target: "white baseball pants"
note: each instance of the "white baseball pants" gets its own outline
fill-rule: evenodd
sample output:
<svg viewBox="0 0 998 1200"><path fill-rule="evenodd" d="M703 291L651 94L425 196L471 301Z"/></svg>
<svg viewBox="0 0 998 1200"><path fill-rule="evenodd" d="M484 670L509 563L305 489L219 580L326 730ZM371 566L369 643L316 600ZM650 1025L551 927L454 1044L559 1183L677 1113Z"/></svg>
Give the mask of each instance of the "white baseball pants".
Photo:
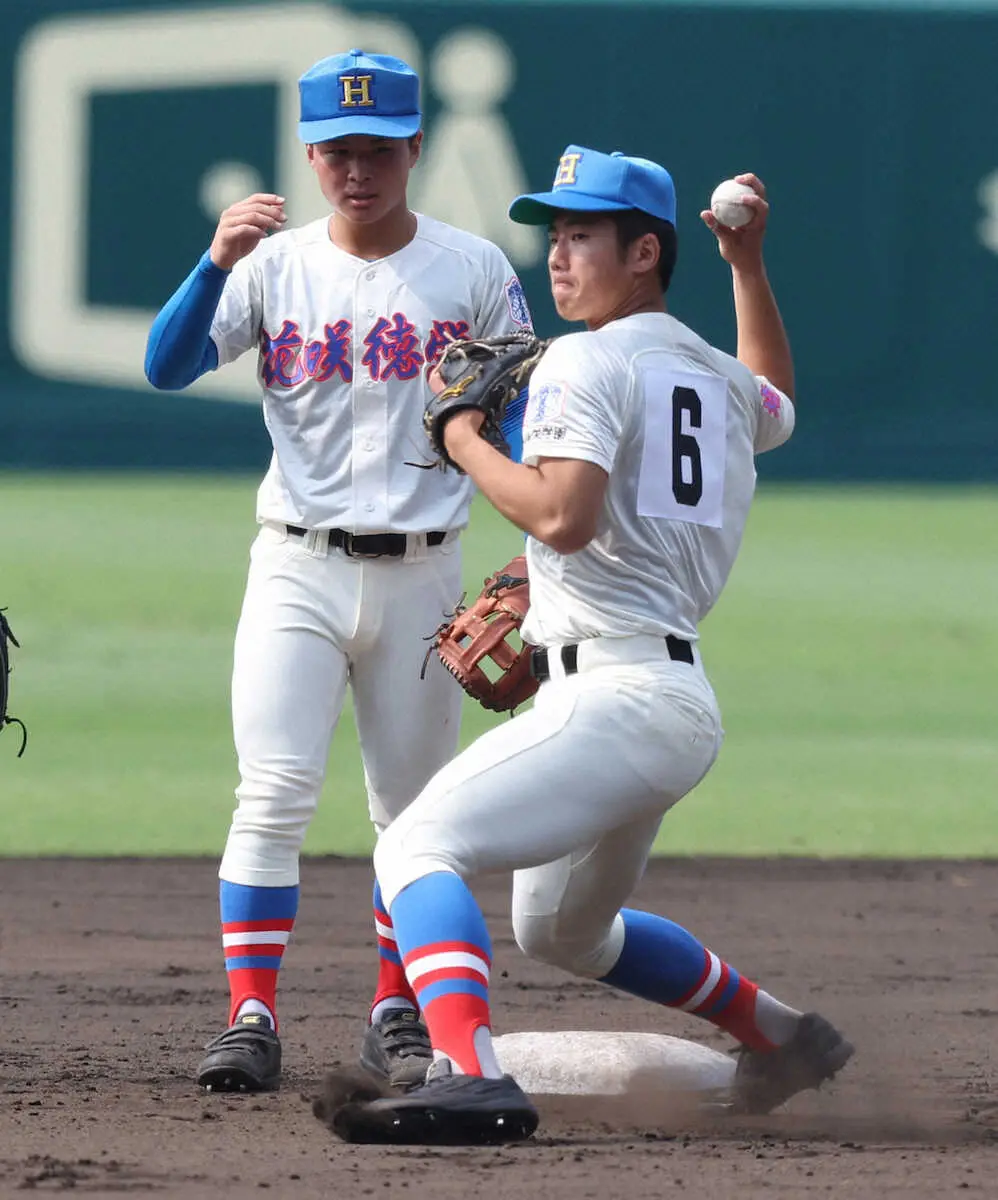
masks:
<svg viewBox="0 0 998 1200"><path fill-rule="evenodd" d="M664 638L643 635L617 639L596 639L579 644L577 674L566 676L556 650L549 653L552 678L541 686L531 710L489 731L434 776L420 795L380 838L373 859L385 902L390 905L401 890L425 874L448 870L466 879L487 871L514 870L513 925L517 942L526 954L596 979L613 968L623 945L623 926L617 915L640 878L663 814L700 781L715 760L723 737L717 702L696 652L694 665L670 660Z"/></svg>
<svg viewBox="0 0 998 1200"><path fill-rule="evenodd" d="M324 783L330 744L350 684L373 823L382 829L398 815L456 750L463 692L433 654L422 680L420 675L430 636L461 595L461 560L457 538L404 558L352 559L338 549L312 548L312 542L265 524L253 544L247 586L235 641L232 687L233 730L240 777L238 800L219 874L225 881L247 885L278 887L297 885L299 852Z"/></svg>

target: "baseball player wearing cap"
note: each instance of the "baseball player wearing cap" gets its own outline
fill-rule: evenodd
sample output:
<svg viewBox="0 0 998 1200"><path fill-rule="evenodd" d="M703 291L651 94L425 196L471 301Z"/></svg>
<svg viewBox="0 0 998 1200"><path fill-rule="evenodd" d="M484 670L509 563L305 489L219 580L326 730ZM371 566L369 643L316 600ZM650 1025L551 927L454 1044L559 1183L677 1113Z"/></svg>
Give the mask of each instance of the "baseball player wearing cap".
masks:
<svg viewBox="0 0 998 1200"><path fill-rule="evenodd" d="M217 1090L276 1089L282 1068L276 1004L278 971L293 928L299 900L299 851L323 785L330 742L350 684L373 823L379 831L391 823L457 747L461 692L437 662L421 677L426 636L461 594L460 532L467 523L472 483L458 474L418 468L432 457L422 424L427 374L450 340L531 328L523 290L502 251L488 242L408 209L405 188L422 140L418 77L401 60L356 50L321 60L300 78L300 136L332 215L289 230L281 196L256 194L223 212L209 250L157 318L149 337L145 372L155 387L175 389L253 350L274 454L258 494L256 538L235 643L232 683L233 728L239 768L238 800L220 869L220 912L230 1000L228 1028L212 1042L197 1074L200 1085ZM431 1051L400 961L389 915L375 887L379 977L361 1061L396 1084L423 1077Z"/></svg>
<svg viewBox="0 0 998 1200"><path fill-rule="evenodd" d="M484 871L514 870L512 913L516 941L528 955L660 1004L697 1014L728 1032L741 1044L735 1099L742 1111L763 1112L836 1074L853 1049L823 1017L784 1004L728 965L686 930L661 917L622 907L640 878L663 815L704 777L719 751L722 733L719 709L701 658L697 627L724 587L739 548L755 485L754 455L786 442L794 423L792 359L761 257L767 209L762 186L752 175L754 220L741 231L725 230L703 213L733 271L739 339L738 360L714 348L666 312L664 300L675 261L675 193L669 173L650 161L571 145L561 157L551 191L517 198L509 211L514 221L550 226L549 274L558 313L587 327L554 341L531 378L523 435L523 464L508 461L479 436L480 416L473 409L452 416L445 429L446 448L498 510L526 532L532 603L523 629L541 685L533 708L487 733L441 770L377 843L374 863L407 972L428 1022L435 1058L424 1084L405 1095L376 1098L358 1091L331 1118L334 1131L351 1141L507 1141L531 1135L538 1115L514 1080L500 1072L491 1044L489 1003L490 943L484 919L464 880Z"/></svg>

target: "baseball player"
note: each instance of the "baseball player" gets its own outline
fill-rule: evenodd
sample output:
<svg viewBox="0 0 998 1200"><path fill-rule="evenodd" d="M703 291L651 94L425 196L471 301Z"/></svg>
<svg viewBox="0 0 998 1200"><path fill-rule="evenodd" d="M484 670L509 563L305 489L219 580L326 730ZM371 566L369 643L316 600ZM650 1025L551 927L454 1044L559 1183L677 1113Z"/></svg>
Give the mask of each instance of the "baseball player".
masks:
<svg viewBox="0 0 998 1200"><path fill-rule="evenodd" d="M282 197L254 194L223 212L210 248L154 322L147 347L146 374L155 387L175 389L253 350L274 454L258 495L259 522L234 649L231 708L239 771L238 800L220 869L220 913L230 999L228 1027L209 1046L196 1078L213 1090L272 1090L280 1084L281 1058L276 1001L278 971L299 909L299 850L323 785L331 738L351 686L372 820L379 831L391 823L456 749L461 694L438 662L421 678L426 636L461 594L460 533L467 523L472 484L455 473L420 469L432 456L422 425L429 371L452 339L531 329L523 288L501 250L484 240L409 210L405 190L422 141L418 78L404 61L355 49L317 62L300 80L300 137L332 215L288 230ZM395 1083L424 1077L430 1042L400 962L388 911L374 887L380 975L361 1054L365 1065Z"/></svg>
<svg viewBox="0 0 998 1200"><path fill-rule="evenodd" d="M491 730L440 771L379 840L374 862L406 970L428 1022L435 1058L424 1084L399 1097L355 1088L329 1120L346 1140L387 1142L506 1141L530 1136L538 1115L515 1081L500 1071L491 1043L489 1002L490 940L482 915L465 881L482 871L514 870L513 928L525 954L657 1003L697 1014L730 1033L740 1045L736 1103L743 1111L764 1112L835 1075L853 1050L825 1018L790 1007L735 970L684 929L659 916L622 907L640 878L662 816L706 775L723 740L719 709L701 658L697 625L717 600L735 560L754 491L754 456L786 442L794 423L792 359L761 257L768 208L761 183L749 175L755 216L743 231L725 230L704 213L732 270L739 325L738 360L714 348L666 312L664 300L676 259L675 192L669 172L650 161L571 145L561 157L551 191L518 197L510 209L513 220L550 226L549 274L558 314L587 328L554 341L532 375L523 433L523 464L512 463L478 435L483 413L470 408L451 416L443 431L447 451L502 513L526 532L531 601L523 632L540 686L533 709Z"/></svg>

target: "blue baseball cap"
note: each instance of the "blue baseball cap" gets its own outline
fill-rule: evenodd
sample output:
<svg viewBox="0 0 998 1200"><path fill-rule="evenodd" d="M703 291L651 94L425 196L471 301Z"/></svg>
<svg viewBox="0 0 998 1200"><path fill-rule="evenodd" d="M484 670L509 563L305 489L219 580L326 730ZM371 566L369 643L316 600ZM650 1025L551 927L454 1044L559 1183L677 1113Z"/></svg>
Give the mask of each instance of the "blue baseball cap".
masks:
<svg viewBox="0 0 998 1200"><path fill-rule="evenodd" d="M387 55L369 54L355 48L347 53L325 58L314 65L299 80L300 107L299 138L307 144L315 144L354 134L391 138L407 138L418 132L421 126L418 76L404 61Z"/></svg>
<svg viewBox="0 0 998 1200"><path fill-rule="evenodd" d="M672 177L665 168L647 159L626 156L618 151L608 154L573 144L567 147L560 158L550 192L520 195L510 204L509 215L514 222L529 225L549 224L558 210L597 213L636 209L676 225L676 196Z"/></svg>

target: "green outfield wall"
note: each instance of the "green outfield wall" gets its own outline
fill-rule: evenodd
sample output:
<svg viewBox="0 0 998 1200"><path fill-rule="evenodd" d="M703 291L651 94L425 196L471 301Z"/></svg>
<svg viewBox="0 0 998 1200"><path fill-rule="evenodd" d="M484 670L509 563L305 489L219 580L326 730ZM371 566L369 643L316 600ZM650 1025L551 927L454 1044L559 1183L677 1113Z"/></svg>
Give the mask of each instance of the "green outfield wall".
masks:
<svg viewBox="0 0 998 1200"><path fill-rule="evenodd" d="M991 3L697 4L562 2L325 4L315 0L217 4L99 0L0 0L4 32L0 45L0 467L264 468L269 449L255 400L252 364L239 364L180 396L157 396L141 377L145 334L154 313L207 246L218 210L256 187L281 191L297 221L317 216L319 199L295 136L296 77L318 57L355 46L401 54L420 69L425 80L426 153L412 180L416 206L500 241L520 271L542 333L557 332L543 267L543 234L508 223L505 204L519 189L546 187L561 148L571 141L653 157L669 165L678 184L680 257L670 308L716 343L734 348L729 280L698 214L715 182L740 170L755 169L770 187L774 208L768 260L798 358L801 420L792 447L762 467L773 478L995 481L998 470L998 7Z"/></svg>

